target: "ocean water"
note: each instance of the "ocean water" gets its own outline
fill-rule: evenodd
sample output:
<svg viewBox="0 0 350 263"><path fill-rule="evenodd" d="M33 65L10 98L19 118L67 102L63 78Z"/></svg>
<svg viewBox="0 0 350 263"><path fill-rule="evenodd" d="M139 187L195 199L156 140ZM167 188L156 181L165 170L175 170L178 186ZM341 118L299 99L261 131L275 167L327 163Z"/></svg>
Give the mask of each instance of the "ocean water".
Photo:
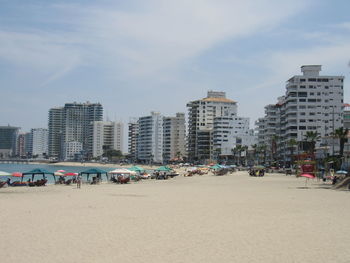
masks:
<svg viewBox="0 0 350 263"><path fill-rule="evenodd" d="M21 173L30 171L31 170L38 168L44 169L48 171L53 173L57 171L58 170L64 170L67 172L73 172L77 173L93 168L99 168L106 171L110 171L116 169L115 167L99 167L81 166L76 166L78 167L69 166L49 165L43 164L4 164L0 163L0 171L3 171L11 173L16 172L21 172ZM46 178L47 179L49 184L54 183L54 179L52 175L47 175ZM12 182L15 181L21 180L21 178L19 177L10 177ZM35 180L40 179L42 179L42 175L35 175ZM0 176L0 181L6 181L7 177ZM23 180L26 181L30 178L31 180L31 176L25 176ZM105 176L103 176L102 180L105 180ZM57 175L56 178L57 180Z"/></svg>

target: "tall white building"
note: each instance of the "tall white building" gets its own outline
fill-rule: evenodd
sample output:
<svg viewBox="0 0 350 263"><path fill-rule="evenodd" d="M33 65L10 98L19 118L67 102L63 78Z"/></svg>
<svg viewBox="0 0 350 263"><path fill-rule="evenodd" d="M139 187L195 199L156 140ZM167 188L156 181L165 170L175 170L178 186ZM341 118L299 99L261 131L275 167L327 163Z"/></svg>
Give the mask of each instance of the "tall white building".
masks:
<svg viewBox="0 0 350 263"><path fill-rule="evenodd" d="M186 157L186 134L185 117L185 113L177 113L175 117L164 117L163 122L163 161L166 162L180 158Z"/></svg>
<svg viewBox="0 0 350 263"><path fill-rule="evenodd" d="M103 121L95 121L92 123L92 127L93 133L92 131L93 143L93 157L97 157L102 156L104 152L104 148L114 150L123 151L123 127L124 129L123 123L119 122Z"/></svg>
<svg viewBox="0 0 350 263"><path fill-rule="evenodd" d="M137 151L137 159L144 162L148 162L151 161L159 163L163 163L163 116L158 112L151 112L151 115L139 118L138 123L138 128Z"/></svg>
<svg viewBox="0 0 350 263"><path fill-rule="evenodd" d="M235 116L233 117L217 117L214 119L213 136L213 154L212 159L214 159L216 154L223 156L227 156L232 155L232 150L238 145L251 146L256 143L255 136L249 128L249 118Z"/></svg>
<svg viewBox="0 0 350 263"><path fill-rule="evenodd" d="M31 147L30 151L33 156L44 157L48 154L48 131L47 129L39 128L33 128L35 129L31 129Z"/></svg>
<svg viewBox="0 0 350 263"><path fill-rule="evenodd" d="M306 131L312 131L316 132L322 137L328 137L338 128L343 127L343 86L344 76L324 76L320 75L321 65L307 65L301 67L302 75L295 75L287 81L285 96L280 98L278 103L274 105L269 105L265 107L265 116L258 124L264 123L264 127L263 132L260 125L259 132L264 134L259 136L260 143L265 145L273 152L273 143L275 140L276 148L276 152L270 155L276 155L285 162L290 162L290 155L288 143L291 139L301 142L305 140ZM321 139L315 146L320 146Z"/></svg>

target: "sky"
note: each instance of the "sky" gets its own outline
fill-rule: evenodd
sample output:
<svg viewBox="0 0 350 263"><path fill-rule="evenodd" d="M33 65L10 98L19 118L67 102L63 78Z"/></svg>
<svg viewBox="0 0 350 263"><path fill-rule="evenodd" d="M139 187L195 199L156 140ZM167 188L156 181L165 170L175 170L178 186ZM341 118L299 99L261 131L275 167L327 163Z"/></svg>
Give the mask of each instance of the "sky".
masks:
<svg viewBox="0 0 350 263"><path fill-rule="evenodd" d="M250 117L251 123L264 115L264 105L275 103L278 97L284 95L286 81L294 75L301 75L300 66L305 65L322 65L322 75L345 75L344 91L344 102L350 102L349 84L350 66L350 1L346 0L248 0L244 1L228 0L94 0L0 0L0 124L21 127L23 131L47 127L49 109L70 102L98 102L103 104L105 119L128 122L131 117L147 116L152 111L160 111L163 115L171 116L178 112L187 112L186 102L206 97L207 90L226 91L227 97L238 102L238 116Z"/></svg>

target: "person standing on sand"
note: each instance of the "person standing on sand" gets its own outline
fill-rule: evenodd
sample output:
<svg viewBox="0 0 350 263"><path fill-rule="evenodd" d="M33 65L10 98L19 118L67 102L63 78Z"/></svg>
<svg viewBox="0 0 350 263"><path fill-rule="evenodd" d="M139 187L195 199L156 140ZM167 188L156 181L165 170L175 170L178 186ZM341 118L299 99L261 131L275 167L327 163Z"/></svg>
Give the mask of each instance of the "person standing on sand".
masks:
<svg viewBox="0 0 350 263"><path fill-rule="evenodd" d="M77 177L77 181L76 179L77 184L77 188L81 188L82 176L79 174Z"/></svg>

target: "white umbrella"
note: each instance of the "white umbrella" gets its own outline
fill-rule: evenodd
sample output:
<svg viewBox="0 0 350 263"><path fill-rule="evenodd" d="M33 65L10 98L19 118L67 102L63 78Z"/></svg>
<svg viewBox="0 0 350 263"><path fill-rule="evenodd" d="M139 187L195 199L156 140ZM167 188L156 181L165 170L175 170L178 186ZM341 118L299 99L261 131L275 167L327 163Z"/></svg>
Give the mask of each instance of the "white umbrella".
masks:
<svg viewBox="0 0 350 263"><path fill-rule="evenodd" d="M125 174L136 175L136 172L125 169L118 168L118 169L113 170L108 173L112 174Z"/></svg>
<svg viewBox="0 0 350 263"><path fill-rule="evenodd" d="M0 171L0 176L11 176L11 173L6 172L4 171Z"/></svg>

